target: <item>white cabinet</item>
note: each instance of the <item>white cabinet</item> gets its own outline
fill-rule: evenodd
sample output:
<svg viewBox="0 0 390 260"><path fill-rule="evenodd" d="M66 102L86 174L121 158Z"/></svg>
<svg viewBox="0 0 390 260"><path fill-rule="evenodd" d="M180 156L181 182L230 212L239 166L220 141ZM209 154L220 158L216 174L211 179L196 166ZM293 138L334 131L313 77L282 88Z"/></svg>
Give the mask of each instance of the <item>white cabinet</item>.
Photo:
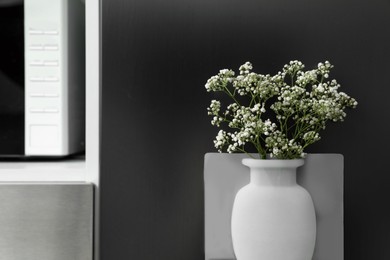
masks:
<svg viewBox="0 0 390 260"><path fill-rule="evenodd" d="M100 70L100 46L99 0L87 0L86 3L86 67L86 154L85 156L67 160L47 161L14 161L10 162L0 161L0 182L67 182L71 181L82 182L90 182L98 186L99 182L99 116Z"/></svg>

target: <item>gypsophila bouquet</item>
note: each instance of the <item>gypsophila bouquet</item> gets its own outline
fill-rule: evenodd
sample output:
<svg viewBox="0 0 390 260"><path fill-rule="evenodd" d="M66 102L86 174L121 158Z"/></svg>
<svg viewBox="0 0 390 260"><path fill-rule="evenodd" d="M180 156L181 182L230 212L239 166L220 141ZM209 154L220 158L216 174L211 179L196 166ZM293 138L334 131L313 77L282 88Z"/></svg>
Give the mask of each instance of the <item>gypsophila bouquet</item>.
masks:
<svg viewBox="0 0 390 260"><path fill-rule="evenodd" d="M320 139L319 130L324 129L328 121L338 122L343 121L346 116L345 108L356 108L357 101L343 92L339 92L340 85L335 79L329 80L330 70L334 67L329 62L319 63L316 69L304 71L304 64L299 61L292 61L274 76L258 74L252 71L252 65L249 61L239 67L239 75L235 77L235 72L227 69L220 70L218 74L209 78L205 86L208 92L224 92L233 100L231 104L223 105L221 101L213 100L208 108L208 115L212 116L211 124L220 127L225 123L231 131L220 130L214 141L215 146L221 153L225 148L229 153L236 152L243 152L248 153L249 146L255 147L261 158L265 159L268 152L271 157L282 159L304 158L304 149Z"/></svg>

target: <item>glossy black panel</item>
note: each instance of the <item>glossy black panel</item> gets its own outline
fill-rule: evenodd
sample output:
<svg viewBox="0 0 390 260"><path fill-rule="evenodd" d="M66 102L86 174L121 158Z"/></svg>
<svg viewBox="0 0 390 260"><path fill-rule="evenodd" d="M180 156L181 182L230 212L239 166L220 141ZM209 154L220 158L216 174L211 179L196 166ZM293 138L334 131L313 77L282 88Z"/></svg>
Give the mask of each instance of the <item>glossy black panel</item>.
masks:
<svg viewBox="0 0 390 260"><path fill-rule="evenodd" d="M24 18L23 1L5 0L0 2L0 31L1 35L0 40L0 156L20 155L24 154Z"/></svg>
<svg viewBox="0 0 390 260"><path fill-rule="evenodd" d="M330 60L335 66L333 75L341 84L343 90L356 98L360 102L356 111L349 111L345 123L337 125L330 124L319 143L313 146L308 152L323 152L342 153L345 157L345 260L390 260L390 250L387 245L390 238L390 209L386 205L389 197L388 150L390 126L389 80L390 62L390 2L386 0L317 0L276 1L252 0L102 0L102 125L101 160L101 260L124 259L157 260L203 260L203 154L214 150L212 141L218 130L210 125L206 110L210 100L218 96L206 93L204 85L207 79L223 68L238 69L239 65L249 60L253 62L255 72L274 73L291 59L300 59L310 68L316 66L319 61Z"/></svg>

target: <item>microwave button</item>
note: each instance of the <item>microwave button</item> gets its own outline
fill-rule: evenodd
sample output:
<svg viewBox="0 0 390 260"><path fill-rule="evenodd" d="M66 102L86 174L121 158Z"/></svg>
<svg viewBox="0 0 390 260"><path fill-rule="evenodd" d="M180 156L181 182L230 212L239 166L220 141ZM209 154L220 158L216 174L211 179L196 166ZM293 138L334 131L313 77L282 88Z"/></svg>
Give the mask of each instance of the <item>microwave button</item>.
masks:
<svg viewBox="0 0 390 260"><path fill-rule="evenodd" d="M57 113L60 111L56 108L45 108L44 111L46 113Z"/></svg>
<svg viewBox="0 0 390 260"><path fill-rule="evenodd" d="M30 97L45 97L45 94L41 93L30 93Z"/></svg>
<svg viewBox="0 0 390 260"><path fill-rule="evenodd" d="M45 80L43 81L48 82L58 82L58 78L56 77L47 77L43 79Z"/></svg>
<svg viewBox="0 0 390 260"><path fill-rule="evenodd" d="M44 80L44 78L40 77L31 77L28 79L32 82L43 82Z"/></svg>
<svg viewBox="0 0 390 260"><path fill-rule="evenodd" d="M59 143L59 130L57 125L30 125L30 146L33 147L54 147L58 145Z"/></svg>
<svg viewBox="0 0 390 260"><path fill-rule="evenodd" d="M54 98L60 96L56 93L51 93L47 94L44 94L44 97Z"/></svg>
<svg viewBox="0 0 390 260"><path fill-rule="evenodd" d="M48 30L43 32L45 33L43 34L48 35L58 35L58 31L54 30Z"/></svg>
<svg viewBox="0 0 390 260"><path fill-rule="evenodd" d="M35 51L44 50L44 47L41 45L30 45L29 48L29 50Z"/></svg>
<svg viewBox="0 0 390 260"><path fill-rule="evenodd" d="M29 34L32 35L42 35L45 33L41 30L29 29Z"/></svg>
<svg viewBox="0 0 390 260"><path fill-rule="evenodd" d="M32 113L43 113L44 111L44 109L38 108L31 108L28 110Z"/></svg>
<svg viewBox="0 0 390 260"><path fill-rule="evenodd" d="M51 51L57 51L58 49L58 45L44 45L44 50Z"/></svg>
<svg viewBox="0 0 390 260"><path fill-rule="evenodd" d="M32 61L28 64L31 66L43 66L44 64L44 62L42 61Z"/></svg>
<svg viewBox="0 0 390 260"><path fill-rule="evenodd" d="M51 61L50 61L47 60L43 62L43 65L46 66L58 66L59 65L58 61L55 60Z"/></svg>

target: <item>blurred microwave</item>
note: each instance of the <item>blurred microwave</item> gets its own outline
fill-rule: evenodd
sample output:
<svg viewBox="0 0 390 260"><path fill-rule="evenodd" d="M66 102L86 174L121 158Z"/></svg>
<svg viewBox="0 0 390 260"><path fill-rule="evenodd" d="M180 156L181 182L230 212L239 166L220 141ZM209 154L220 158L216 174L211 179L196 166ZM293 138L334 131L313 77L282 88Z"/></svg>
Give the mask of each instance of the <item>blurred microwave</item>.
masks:
<svg viewBox="0 0 390 260"><path fill-rule="evenodd" d="M0 157L59 156L64 156L84 151L85 129L85 2L80 0L0 0L0 30L1 34L0 49Z"/></svg>

